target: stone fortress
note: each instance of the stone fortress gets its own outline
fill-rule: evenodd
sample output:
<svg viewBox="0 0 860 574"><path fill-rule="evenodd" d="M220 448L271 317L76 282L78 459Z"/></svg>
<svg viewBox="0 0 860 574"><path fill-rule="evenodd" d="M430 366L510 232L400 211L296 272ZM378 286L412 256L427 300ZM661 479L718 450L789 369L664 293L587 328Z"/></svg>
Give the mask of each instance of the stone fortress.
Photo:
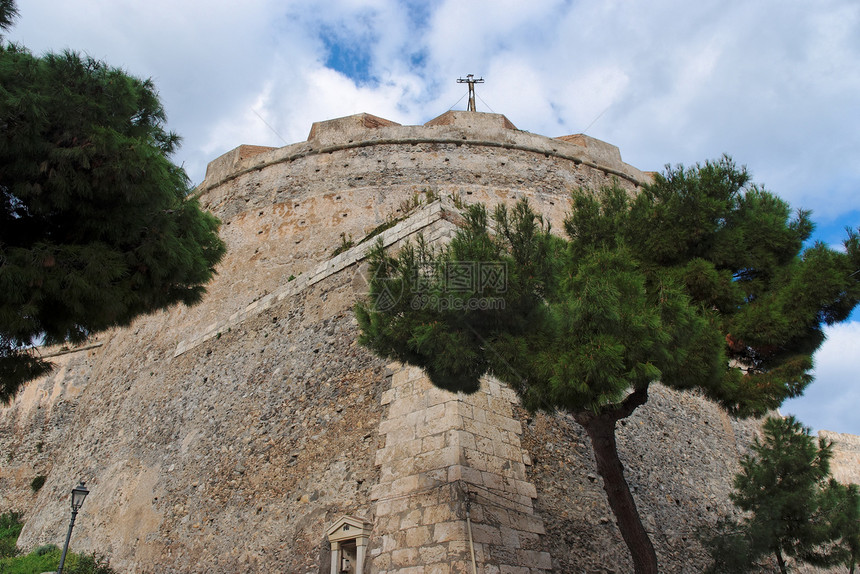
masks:
<svg viewBox="0 0 860 574"><path fill-rule="evenodd" d="M204 207L220 217L228 252L202 303L192 308L175 307L101 335L80 348L44 350L57 365L53 373L28 385L11 405L0 409L0 505L26 513L20 547L62 542L68 519L69 490L82 478L92 491L78 518L71 549L106 554L117 571L147 573L286 573L533 574L549 572L630 573L632 566L605 497L586 436L569 416L525 413L509 389L490 379L471 397L435 390L419 370L381 360L357 344L352 305L365 291L366 252L378 238L393 249L418 234L437 242L453 235L462 203L511 203L524 196L558 228L569 206L569 190L581 186L594 189L615 180L632 193L652 176L624 163L616 147L584 135L549 138L518 130L504 115L450 111L421 126L402 126L367 113L313 124L308 140L281 148L241 146L212 162L197 192ZM757 431L757 421L735 421L709 401L656 386L648 403L619 425L619 449L639 508L665 572L700 572L708 561L696 533L735 511L727 497L740 459ZM860 439L832 434L840 449L835 466L839 480L860 482ZM34 494L29 485L35 476L46 476L45 486Z"/></svg>

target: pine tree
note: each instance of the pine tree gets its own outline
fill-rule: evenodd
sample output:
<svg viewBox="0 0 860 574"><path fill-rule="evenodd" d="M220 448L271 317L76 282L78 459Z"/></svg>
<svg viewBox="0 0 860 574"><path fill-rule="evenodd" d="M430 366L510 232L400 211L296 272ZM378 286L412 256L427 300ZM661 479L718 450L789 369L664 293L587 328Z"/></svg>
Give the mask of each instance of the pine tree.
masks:
<svg viewBox="0 0 860 574"><path fill-rule="evenodd" d="M852 271L860 266L860 247L856 234L849 234L845 254L817 244L802 252L802 245L813 229L806 212L791 218L787 203L751 183L747 172L726 157L689 169L669 168L633 199L618 186L573 192L573 211L565 223L566 239L556 236L524 200L510 210L500 205L494 212L493 227L483 206L469 206L463 227L447 247L434 249L420 241L392 258L379 245L372 254L369 299L355 306L363 343L381 355L423 368L434 385L453 391L476 392L485 373L509 383L529 410L568 410L589 435L608 499L638 573L657 573L656 554L639 517L616 450L615 424L647 401L649 385L657 381L677 389L699 389L736 415L759 415L800 393L811 380L812 354L823 340L822 325L844 320L858 301L858 285ZM458 284L452 289L451 276L485 265L506 269L505 282ZM504 300L504 307L471 303L482 300Z"/></svg>
<svg viewBox="0 0 860 574"><path fill-rule="evenodd" d="M827 562L845 565L849 568L849 574L854 574L857 563L860 562L860 488L857 484L844 485L831 478L828 484L821 494L821 512L827 519L829 528L828 538L833 541L833 546L828 550L832 559Z"/></svg>
<svg viewBox="0 0 860 574"><path fill-rule="evenodd" d="M198 202L188 196L191 190L185 171L169 160L180 140L164 128L166 117L151 80L143 81L107 64L69 52L37 57L17 45L0 46L0 288L0 401L9 401L23 383L48 371L51 365L28 349L35 343L79 342L108 327L127 324L136 317L177 303L192 304L199 301L225 246L217 236L218 220L200 209ZM2 0L0 21L12 21L15 4Z"/></svg>
<svg viewBox="0 0 860 574"><path fill-rule="evenodd" d="M742 471L735 477L732 498L737 507L751 514L741 523L751 542L751 557L760 556L767 553L773 553L782 574L787 572L786 556L826 566L828 555L824 548L832 539L826 513L821 511L823 488L830 473L829 462L832 457L832 444L821 438L817 444L809 430L792 417L784 418L770 417L763 424L763 440L756 440L752 448L753 456L746 455L741 462Z"/></svg>
<svg viewBox="0 0 860 574"><path fill-rule="evenodd" d="M709 572L748 572L764 556L772 554L782 573L788 572L788 558L815 566L827 567L839 564L847 565L852 573L858 557L858 532L860 528L860 496L857 485L842 485L830 477L829 462L832 456L832 442L812 437L809 430L792 417L767 419L763 426L763 439L754 441L751 455L744 456L741 462L742 470L735 477L732 501L747 514L740 522L727 522L708 542L714 562Z"/></svg>
<svg viewBox="0 0 860 574"><path fill-rule="evenodd" d="M0 31L8 29L12 24L19 14L13 0L0 0Z"/></svg>

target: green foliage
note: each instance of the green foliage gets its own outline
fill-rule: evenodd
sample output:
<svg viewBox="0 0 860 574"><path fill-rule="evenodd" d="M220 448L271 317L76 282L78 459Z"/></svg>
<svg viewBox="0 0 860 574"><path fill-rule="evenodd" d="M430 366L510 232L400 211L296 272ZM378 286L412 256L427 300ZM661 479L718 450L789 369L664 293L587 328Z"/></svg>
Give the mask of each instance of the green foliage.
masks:
<svg viewBox="0 0 860 574"><path fill-rule="evenodd" d="M0 30L5 30L11 27L12 24L19 14L13 0L0 0Z"/></svg>
<svg viewBox="0 0 860 574"><path fill-rule="evenodd" d="M0 515L0 559L15 556L18 552L16 546L17 539L23 527L23 523L20 519L20 514L16 512L7 512Z"/></svg>
<svg viewBox="0 0 860 574"><path fill-rule="evenodd" d="M74 574L116 574L114 570L110 567L109 562L105 557L98 555L94 554L75 554L68 556L64 565L63 573Z"/></svg>
<svg viewBox="0 0 860 574"><path fill-rule="evenodd" d="M60 548L52 544L37 547L25 556L17 556L16 542L23 526L18 513L8 512L0 515L0 574L40 574L47 571L57 571L61 554ZM68 552L64 566L64 572L68 574L115 574L106 558L93 554L78 554Z"/></svg>
<svg viewBox="0 0 860 574"><path fill-rule="evenodd" d="M435 188L424 188L423 190L425 197L424 201L429 204L439 199L440 197L438 190Z"/></svg>
<svg viewBox="0 0 860 574"><path fill-rule="evenodd" d="M830 551L834 563L845 565L852 574L860 560L860 488L857 484L845 485L841 484L831 479L821 494L821 512L828 520L830 529L828 536L834 543Z"/></svg>
<svg viewBox="0 0 860 574"><path fill-rule="evenodd" d="M399 206L401 213L405 215L417 208L421 206L422 202L421 198L417 191L413 193L412 197L402 201Z"/></svg>
<svg viewBox="0 0 860 574"><path fill-rule="evenodd" d="M455 191L449 196L451 199L454 206L455 207L460 210L464 210L466 206L466 202L465 201L460 193Z"/></svg>
<svg viewBox="0 0 860 574"><path fill-rule="evenodd" d="M340 234L341 243L333 252L332 256L335 256L346 251L351 248L355 244L350 233L348 240L345 232Z"/></svg>
<svg viewBox="0 0 860 574"><path fill-rule="evenodd" d="M24 556L10 558L0 559L0 574L40 574L43 572L56 571L58 567L61 551L55 546L51 546L50 550L42 553L32 552Z"/></svg>
<svg viewBox="0 0 860 574"><path fill-rule="evenodd" d="M757 561L768 555L774 555L782 572L787 572L786 558L823 567L841 564L852 566L857 560L860 502L857 485L845 486L829 478L829 462L832 456L832 444L822 439L815 441L809 430L792 417L767 419L763 426L763 439L755 441L751 454L741 460L742 471L735 476L732 498L736 506L747 513L743 521L726 523L723 529L708 542L714 561L711 572L750 571Z"/></svg>
<svg viewBox="0 0 860 574"><path fill-rule="evenodd" d="M464 214L467 222L462 238L455 239L444 253L435 251L420 238L416 245L407 245L396 260L387 255L379 242L371 253L371 266L374 276L370 284L370 296L376 307L359 303L356 309L363 331L360 341L386 356L403 360L424 367L435 384L443 388L473 392L479 387L478 379L489 367L487 358L480 354L481 339L470 320L492 322L504 321L509 317L505 313L463 311L471 301L480 297L497 298L503 294L505 284L481 288L477 284L467 285L460 289L448 289L450 272L461 262L467 264L462 268L470 273L472 261L484 261L505 264L500 247L487 236L487 214L482 206L474 206ZM514 303L509 291L505 298Z"/></svg>
<svg viewBox="0 0 860 574"><path fill-rule="evenodd" d="M25 556L0 559L0 574L39 574L50 571L57 571L62 551L55 545L41 546ZM70 551L66 557L63 570L64 574L116 574L105 558L94 554L77 554Z"/></svg>
<svg viewBox="0 0 860 574"><path fill-rule="evenodd" d="M30 486L33 492L36 493L43 487L46 481L46 475L39 475L35 477L31 482Z"/></svg>
<svg viewBox="0 0 860 574"><path fill-rule="evenodd" d="M648 385L656 381L678 389L699 389L735 415L762 414L801 392L811 380L812 354L823 341L822 326L846 319L860 298L856 269L860 268L860 238L849 232L845 254L817 244L801 251L813 228L805 211L792 216L787 203L751 183L746 171L727 157L690 168L670 168L633 198L616 184L595 192L579 189L572 194L572 211L564 225L568 240L553 235L548 225L522 200L512 210L499 205L491 219L483 206L467 206L462 227L448 246L433 249L421 240L391 257L378 243L370 258L371 279L368 299L355 305L361 332L360 341L380 355L423 368L434 385L451 391L476 392L483 374L492 374L512 386L529 410L569 410L592 438L599 465L620 467L614 445L614 424L647 400ZM639 571L656 571L656 559L621 474L611 488L601 470L613 509ZM484 266L504 268L505 284L481 284ZM452 284L452 270L472 269L472 282ZM487 300L503 301L503 305L474 305Z"/></svg>
<svg viewBox="0 0 860 574"><path fill-rule="evenodd" d="M478 206L466 209L466 224L449 246L433 255L423 246L405 248L396 259L377 249L372 258L371 301L395 291L398 299L382 314L365 302L357 307L364 342L380 354L424 367L435 384L457 390L477 389L479 376L489 371L512 384L529 408L601 411L614 406L632 390L657 380L679 389L699 388L735 415L762 414L801 392L811 380L812 354L823 341L822 325L844 320L857 303L860 289L851 274L860 264L857 236L850 234L845 254L817 244L800 253L813 227L804 211L792 218L787 203L750 183L748 173L726 158L689 169L671 168L634 198L615 185L595 193L580 189L573 193L573 209L564 226L570 240L555 238L525 202L495 211L492 230L487 212ZM507 292L445 291L443 267L469 262L497 262L507 267ZM411 308L415 300L451 298L463 311ZM505 309L468 310L468 300L497 295L504 297Z"/></svg>
<svg viewBox="0 0 860 574"><path fill-rule="evenodd" d="M405 218L405 215L400 217L388 217L384 222L373 229L364 237L359 242L359 244L364 243L383 233L385 231L393 227Z"/></svg>
<svg viewBox="0 0 860 574"><path fill-rule="evenodd" d="M142 81L96 60L69 52L36 57L20 46L0 46L0 275L0 400L10 401L21 384L48 371L51 365L25 350L36 340L48 344L79 343L95 332L131 322L135 317L178 303L193 304L201 299L204 289L225 249L217 235L218 221L189 197L190 187L185 172L169 160L180 139L164 129L165 114L151 80Z"/></svg>
<svg viewBox="0 0 860 574"><path fill-rule="evenodd" d="M707 382L680 373L672 386L698 386L734 415L762 415L788 398L798 396L811 381L812 355L824 340L823 327L846 319L858 302L860 288L854 271L860 267L860 240L849 230L845 254L818 243L801 250L813 228L808 212L799 211L792 217L788 204L760 187L751 184L749 174L726 157L687 169L669 167L633 199L616 186L593 194L585 190L575 191L573 211L565 226L579 255L597 248L628 248L649 277L660 274L682 284L690 297L700 308L700 315L714 325L725 341L721 351L733 367Z"/></svg>
<svg viewBox="0 0 860 574"><path fill-rule="evenodd" d="M819 493L829 474L829 462L832 456L832 446L823 439L816 442L808 430L792 417L785 418L768 418L763 425L764 440L755 442L752 448L754 456L745 456L741 462L742 470L735 478L732 500L741 509L752 514L744 524L751 536L754 555L775 552L802 559L815 554L816 547L827 542L827 531L818 507Z"/></svg>
<svg viewBox="0 0 860 574"><path fill-rule="evenodd" d="M712 556L713 562L705 572L709 574L744 574L751 571L755 564L756 558L751 553L751 541L746 530L734 520L728 519L722 519L713 530L700 533L700 539Z"/></svg>

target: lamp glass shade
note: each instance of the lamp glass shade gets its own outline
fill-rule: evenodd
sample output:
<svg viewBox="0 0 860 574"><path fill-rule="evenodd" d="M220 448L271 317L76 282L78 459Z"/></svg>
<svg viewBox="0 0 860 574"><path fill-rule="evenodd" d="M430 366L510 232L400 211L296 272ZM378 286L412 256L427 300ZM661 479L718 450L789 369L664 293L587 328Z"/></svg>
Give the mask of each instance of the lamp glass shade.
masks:
<svg viewBox="0 0 860 574"><path fill-rule="evenodd" d="M74 510L78 510L82 505L86 497L89 493L89 491L85 486L84 481L81 481L79 485L72 489L71 505Z"/></svg>

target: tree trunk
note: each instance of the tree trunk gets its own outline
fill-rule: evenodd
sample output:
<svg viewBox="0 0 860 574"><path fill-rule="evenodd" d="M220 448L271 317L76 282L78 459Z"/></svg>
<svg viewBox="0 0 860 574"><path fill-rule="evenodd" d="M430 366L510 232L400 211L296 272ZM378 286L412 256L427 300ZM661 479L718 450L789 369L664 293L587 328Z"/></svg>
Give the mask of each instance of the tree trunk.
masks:
<svg viewBox="0 0 860 574"><path fill-rule="evenodd" d="M779 548L777 548L774 550L778 565L782 574L787 574L787 570L785 562Z"/></svg>
<svg viewBox="0 0 860 574"><path fill-rule="evenodd" d="M623 467L618 456L615 435L615 425L618 413L611 413L595 415L576 416L576 420L582 424L591 440L598 471L603 479L604 489L607 495L609 504L615 516L622 536L631 554L636 574L657 574L658 570L655 550L643 526L630 490L623 473Z"/></svg>

